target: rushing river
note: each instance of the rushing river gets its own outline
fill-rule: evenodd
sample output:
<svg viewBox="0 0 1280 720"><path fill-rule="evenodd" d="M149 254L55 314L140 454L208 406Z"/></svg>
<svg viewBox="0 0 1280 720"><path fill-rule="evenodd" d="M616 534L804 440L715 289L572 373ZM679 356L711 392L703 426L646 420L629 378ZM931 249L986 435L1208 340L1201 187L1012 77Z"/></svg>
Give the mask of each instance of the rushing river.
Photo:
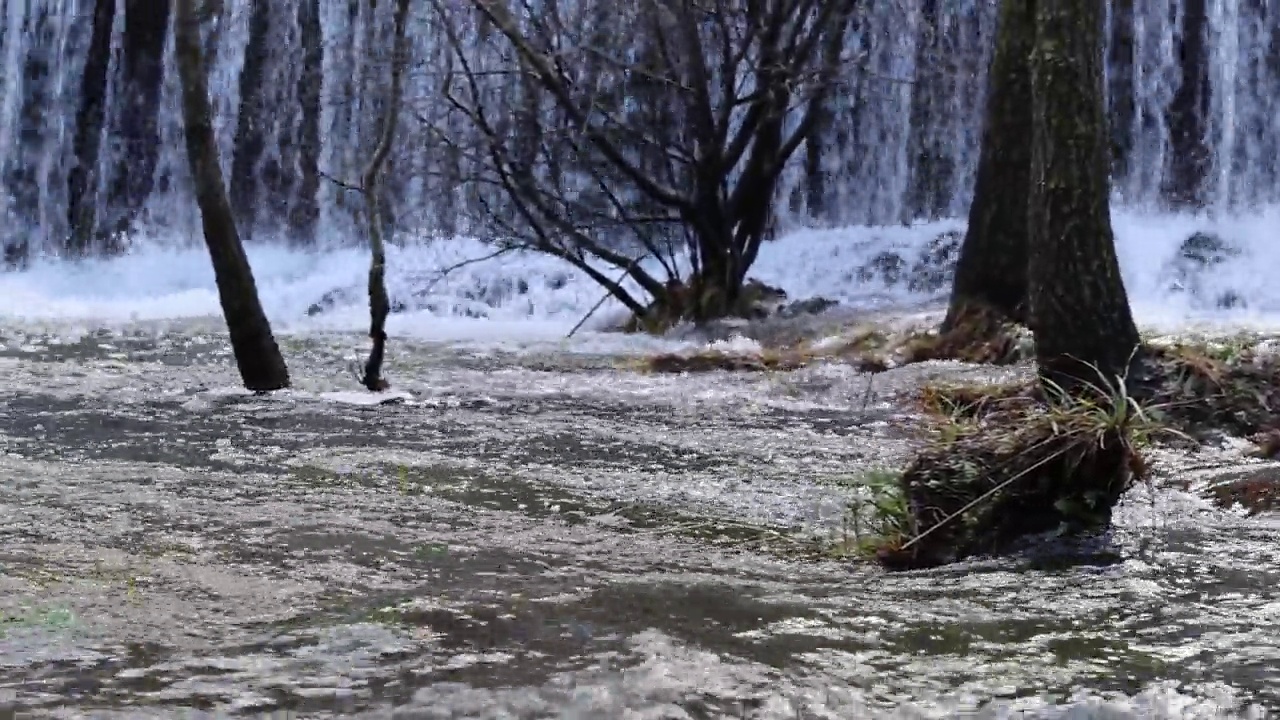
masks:
<svg viewBox="0 0 1280 720"><path fill-rule="evenodd" d="M0 718L289 716L395 718L1196 718L1260 717L1280 704L1280 531L1274 521L1219 511L1179 490L1139 488L1125 501L1112 536L1071 557L1042 553L893 576L857 563L817 558L795 532L839 538L850 477L904 458L919 423L895 397L926 375L976 372L944 365L889 372L864 405L865 378L838 366L775 374L660 376L637 372L627 359L544 347L507 353L457 345L395 344L389 368L403 403L359 405L345 357L360 338L335 336L283 341L297 389L266 398L232 392L236 377L215 322L160 331L68 333L65 328L7 328L0 343Z"/></svg>

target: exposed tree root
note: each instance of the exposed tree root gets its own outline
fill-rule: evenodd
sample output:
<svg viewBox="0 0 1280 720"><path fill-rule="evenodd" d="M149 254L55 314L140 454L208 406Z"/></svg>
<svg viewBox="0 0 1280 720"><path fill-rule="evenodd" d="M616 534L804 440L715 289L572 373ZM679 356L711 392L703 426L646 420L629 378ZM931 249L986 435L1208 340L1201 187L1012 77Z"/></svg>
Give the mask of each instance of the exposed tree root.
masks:
<svg viewBox="0 0 1280 720"><path fill-rule="evenodd" d="M653 300L642 316L632 316L623 327L624 332L644 332L652 334L661 334L684 322L702 322L726 317L757 318L767 315L769 306L785 300L787 296L783 290L769 286L757 280L748 280L732 302L728 301L723 290L704 284L696 277L688 281L672 280L667 283L664 295Z"/></svg>
<svg viewBox="0 0 1280 720"><path fill-rule="evenodd" d="M1009 365L1029 359L1033 354L1029 333L1021 326L1006 319L996 311L978 306L972 306L960 314L952 327L944 331L927 333L908 338L896 352L900 365L931 360L953 360L978 364Z"/></svg>

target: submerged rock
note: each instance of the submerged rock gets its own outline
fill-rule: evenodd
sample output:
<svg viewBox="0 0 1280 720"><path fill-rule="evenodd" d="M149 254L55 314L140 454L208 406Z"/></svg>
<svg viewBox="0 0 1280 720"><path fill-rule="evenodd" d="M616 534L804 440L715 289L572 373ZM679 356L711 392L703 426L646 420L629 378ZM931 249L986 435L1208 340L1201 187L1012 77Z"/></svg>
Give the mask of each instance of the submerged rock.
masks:
<svg viewBox="0 0 1280 720"><path fill-rule="evenodd" d="M1228 509L1239 507L1243 508L1251 515L1266 513L1280 509L1280 468L1271 466L1260 469L1243 469L1230 472L1210 482L1207 488L1208 498L1221 508Z"/></svg>
<svg viewBox="0 0 1280 720"><path fill-rule="evenodd" d="M950 284L963 240L963 233L959 231L947 231L933 238L910 263L899 251L882 251L856 270L855 277L862 282L878 281L890 287L905 285L909 291L917 293L935 293Z"/></svg>
<svg viewBox="0 0 1280 720"><path fill-rule="evenodd" d="M914 292L936 292L951 284L964 236L961 231L948 231L931 240L912 267L907 279L908 289Z"/></svg>
<svg viewBox="0 0 1280 720"><path fill-rule="evenodd" d="M885 251L877 254L868 262L856 270L857 279L862 282L880 281L889 286L895 286L901 282L907 271L908 265L901 255L895 252Z"/></svg>
<svg viewBox="0 0 1280 720"><path fill-rule="evenodd" d="M1247 306L1246 298L1232 289L1218 293L1210 299L1205 297L1205 272L1242 255L1242 250L1234 244L1218 235L1206 232L1196 232L1182 242L1175 257L1166 264L1162 272L1167 287L1174 292L1183 292L1218 309L1242 308Z"/></svg>

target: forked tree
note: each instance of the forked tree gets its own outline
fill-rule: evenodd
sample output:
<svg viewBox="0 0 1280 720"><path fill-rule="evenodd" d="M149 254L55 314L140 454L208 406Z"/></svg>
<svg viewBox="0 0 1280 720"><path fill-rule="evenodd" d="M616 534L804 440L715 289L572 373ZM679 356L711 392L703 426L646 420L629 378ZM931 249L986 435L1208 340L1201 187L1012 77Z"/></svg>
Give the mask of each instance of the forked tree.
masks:
<svg viewBox="0 0 1280 720"><path fill-rule="evenodd" d="M843 54L857 4L856 0L642 0L632 4L598 0L569 3L535 3L531 0L432 0L451 57L442 90L454 113L470 124L480 141L457 150L467 158L464 182L487 212L491 233L508 244L552 254L577 266L640 317L704 320L739 312L746 277L771 229L773 204L784 168L819 123L825 100L839 82L849 59ZM642 294L627 290L614 277L627 277ZM449 141L443 123L434 134Z"/></svg>
<svg viewBox="0 0 1280 720"><path fill-rule="evenodd" d="M1030 64L1033 79L1029 272L1031 321L1041 377L1071 390L1085 383L1115 382L1117 377L1127 377L1140 340L1130 308L1115 249L1110 212L1110 152L1104 91L1102 22L1105 16L1105 0L1034 0L1036 36Z"/></svg>
<svg viewBox="0 0 1280 720"><path fill-rule="evenodd" d="M236 228L220 167L201 45L199 17L193 0L174 0L174 48L181 84L182 110L187 156L201 218L205 242L211 257L221 304L228 327L233 353L245 387L255 391L269 391L290 386L289 374L259 299L253 274Z"/></svg>

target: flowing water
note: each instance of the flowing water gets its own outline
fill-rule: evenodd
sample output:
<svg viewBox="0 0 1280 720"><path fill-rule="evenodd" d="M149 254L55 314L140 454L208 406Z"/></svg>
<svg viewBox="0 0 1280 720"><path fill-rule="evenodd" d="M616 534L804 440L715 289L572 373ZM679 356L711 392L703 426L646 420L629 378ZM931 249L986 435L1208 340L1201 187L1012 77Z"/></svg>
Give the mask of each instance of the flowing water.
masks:
<svg viewBox="0 0 1280 720"><path fill-rule="evenodd" d="M298 717L495 718L1256 717L1280 704L1279 529L1274 521L1221 512L1177 489L1138 489L1126 500L1114 533L1068 555L1042 548L1008 559L898 575L816 556L808 537L839 539L851 478L902 460L919 428L901 395L931 376L978 379L994 371L932 364L886 374L864 406L865 377L835 366L778 375L656 376L635 372L625 356L543 341L510 347L398 341L389 362L401 401L371 406L344 371L351 335L287 336L284 342L296 389L266 397L239 393L217 321L187 320L87 332L65 323L10 323L0 353L0 717L207 717L292 712Z"/></svg>
<svg viewBox="0 0 1280 720"><path fill-rule="evenodd" d="M833 224L896 223L904 217L951 217L966 213L979 146L986 70L994 35L996 3L991 0L887 0L863 4L846 49L853 61L831 105L818 165L828 194L823 218ZM1206 50L1195 72L1203 76L1208 95L1196 110L1210 163L1204 183L1209 207L1235 212L1280 201L1276 159L1280 143L1277 44L1280 13L1272 2L1226 0L1119 0L1108 3L1106 72L1114 135L1126 154L1115 175L1116 198L1131 208L1149 207L1158 201L1180 149L1171 143L1170 108L1183 81L1180 45L1186 14L1197 6L1204 15ZM305 72L315 72L321 89L318 163L326 175L340 180L357 178L377 135L377 101L382 89L390 13L388 4L312 0L266 6L259 42L266 82L248 106L261 109L262 154L240 180L270 186L283 182L295 196L304 96L299 84ZM97 0L0 0L0 213L9 228L25 227L35 246L57 247L67 235L68 174L76 164L77 117ZM105 203L119 205L116 176L147 189L127 203L145 202L144 227L158 227L163 233L187 239L198 231L185 168L176 75L169 41L162 48L158 85L129 86L129 62L140 62L139 79L152 55L128 61L126 3L119 3L106 41L115 59L106 73L103 147L92 176ZM449 169L450 155L420 123L405 121L395 154L393 213L405 229L439 229L462 200ZM250 0L224 0L210 4L206 28L215 124L226 171L230 171L241 112L242 71L257 19ZM420 3L410 25L415 58L431 67L441 66L444 46L428 3ZM350 194L327 180L319 185L319 206L327 236L349 236ZM438 72L414 72L405 81L417 115L430 115L446 105ZM153 90L160 99L145 131L130 127L144 110L125 99ZM318 9L318 67L308 66L308 27L300 8ZM803 197L807 177L797 162L782 191L782 198ZM912 183L930 173L933 200L913 208ZM154 146L157 155L140 168L127 167L143 151L128 144ZM269 209L277 221L293 210L290 200ZM103 218L122 211L121 207L104 207ZM467 133L454 122L447 132ZM146 183L128 173L148 173Z"/></svg>
<svg viewBox="0 0 1280 720"><path fill-rule="evenodd" d="M256 242L249 250L264 302L284 346L296 389L263 397L238 393L206 253L190 249L198 228L185 177L175 75L165 47L153 140L135 120L124 58L125 12L114 14L101 153L89 187L150 231L125 257L69 263L38 256L24 273L0 273L0 718L251 716L445 718L1235 718L1280 711L1280 530L1274 518L1222 511L1182 488L1190 465L1243 463L1237 450L1196 458L1156 455L1159 481L1126 497L1112 534L1073 548L1039 544L1014 557L894 576L819 552L850 533L844 509L869 473L904 462L921 428L904 397L930 376L977 380L991 371L932 364L886 373L864 403L867 378L837 366L766 375L655 376L635 371L635 354L689 347L691 341L631 339L595 332L620 309L610 302L573 342L561 339L601 296L581 272L524 252L472 263L492 250L465 238L390 249L392 373L398 402L371 406L346 369L362 339L365 255L348 247L305 252ZM1157 201L1173 160L1168 109L1181 80L1178 35L1189 0L1135 0L1124 32L1109 13L1107 84L1115 134L1129 144L1115 178L1117 247L1129 295L1144 325L1280 328L1277 156L1277 8L1265 2L1207 2L1209 218L1138 214ZM830 182L831 224L963 215L971 188L995 2L869 2L848 48L861 62L834 104L819 170ZM0 0L0 246L51 250L64 242L77 113L95 3L86 0ZM839 299L853 316L938 301L858 272L885 251L909 260L958 221L793 234L766 245L752 274L802 297ZM318 2L323 41L320 167L335 178L355 177L373 134L380 62L369 54L388 27L389 4ZM246 176L266 187L290 172L300 131L303 15L280 2L269 6L262 155ZM225 164L232 161L252 2L212 2L208 34L216 130ZM408 127L394 156L401 194L391 203L402 230L427 231L455 188L437 186L441 159ZM1181 242L1206 229L1234 246L1189 287L1175 271ZM319 189L321 240L343 236L351 208L334 182ZM938 172L929 207L907 207L924 155ZM408 94L431 107L434 79L413 73ZM439 51L417 17L414 36L419 57ZM783 190L801 195L807 175L796 169ZM936 32L924 32L925 7L936 9Z"/></svg>

